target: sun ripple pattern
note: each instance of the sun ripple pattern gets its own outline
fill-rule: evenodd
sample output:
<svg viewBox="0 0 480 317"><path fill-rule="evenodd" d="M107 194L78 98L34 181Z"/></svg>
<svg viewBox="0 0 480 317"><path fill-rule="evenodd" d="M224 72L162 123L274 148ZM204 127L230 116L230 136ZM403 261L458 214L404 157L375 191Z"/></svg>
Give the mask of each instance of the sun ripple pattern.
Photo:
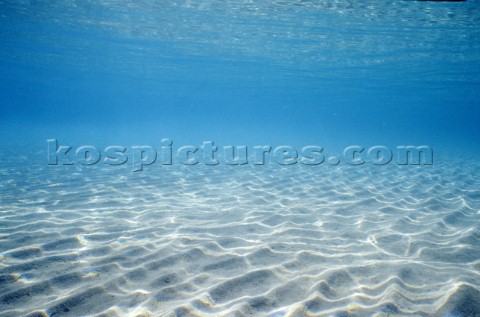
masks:
<svg viewBox="0 0 480 317"><path fill-rule="evenodd" d="M44 166L5 164L0 171L2 175L0 215L0 316L355 316L438 316L447 317L480 316L480 225L480 165L471 162L438 163L432 166L262 166L193 166L152 167L136 174L126 169L101 166L81 169L77 166L48 167Z"/></svg>

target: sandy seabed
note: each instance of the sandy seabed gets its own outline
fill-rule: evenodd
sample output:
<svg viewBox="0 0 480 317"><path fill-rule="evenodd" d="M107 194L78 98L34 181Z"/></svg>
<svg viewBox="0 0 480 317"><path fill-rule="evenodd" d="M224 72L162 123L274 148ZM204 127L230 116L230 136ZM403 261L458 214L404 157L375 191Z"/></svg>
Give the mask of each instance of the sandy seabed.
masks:
<svg viewBox="0 0 480 317"><path fill-rule="evenodd" d="M86 167L6 164L0 170L0 316L343 316L441 316L447 317L480 316L480 164L476 162L435 163L431 166L278 166L152 166L133 174L129 168L105 166Z"/></svg>

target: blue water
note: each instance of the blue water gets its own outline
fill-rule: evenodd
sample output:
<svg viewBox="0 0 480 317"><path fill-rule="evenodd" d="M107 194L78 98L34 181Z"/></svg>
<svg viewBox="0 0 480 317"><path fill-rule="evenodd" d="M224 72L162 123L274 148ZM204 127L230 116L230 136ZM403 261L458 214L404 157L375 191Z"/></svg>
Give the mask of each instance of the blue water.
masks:
<svg viewBox="0 0 480 317"><path fill-rule="evenodd" d="M190 2L117 2L103 1L96 3L67 1L50 4L42 2L1 1L2 77L1 106L2 135L14 142L18 136L42 144L46 138L83 142L111 139L120 142L154 142L166 136L179 144L212 139L223 144L291 143L347 146L351 144L429 144L441 151L452 146L478 150L479 117L479 57L478 2L450 3L403 1L381 4L371 1L356 3L348 1L326 2Z"/></svg>
<svg viewBox="0 0 480 317"><path fill-rule="evenodd" d="M38 312L52 316L75 315L130 316L204 315L313 316L362 316L394 313L412 316L479 316L479 234L480 74L480 1L450 2L422 1L189 1L76 1L0 1L0 138L1 150L0 236L5 242L0 252L0 315L17 316ZM197 289L176 289L174 297L152 305L150 294L164 290L125 276L133 284L128 291L146 290L129 304L108 297L116 291L106 280L59 286L48 275L75 274L82 282L88 274L76 267L52 272L40 266L30 282L28 263L55 256L72 256L86 263L97 263L85 249L97 250L99 257L129 254L119 233L133 226L130 215L113 231L104 227L125 209L132 214L154 212L158 198L165 209L186 223L173 231L174 219L164 232L129 235L146 253L159 255L165 238L176 235L165 254L190 250L184 239L195 240L205 254L208 238L231 254L222 242L229 234L199 234L205 224L190 212L195 206L215 210L219 216L236 208L246 213L245 226L258 222L276 229L262 233L269 237L287 231L278 239L259 238L238 242L251 232L230 230L240 269L204 284L197 281L205 270L193 268L190 279L171 282ZM395 153L397 145L430 146L434 155L433 165L403 166L396 164L359 166L327 163L305 171L302 166L270 166L263 169L230 169L224 164L206 171L203 166L163 165L159 162L134 173L132 145L150 146L160 152L164 137L173 141L173 153L183 145L201 146L204 141L213 141L222 150L223 146L287 145L299 150L308 144L323 147L324 156L339 155L346 146L386 146ZM70 165L51 166L47 159L48 139L57 139L59 144L76 148L85 144L103 150L110 145L124 146L129 157L126 166L83 165L75 161ZM360 265L337 274L347 287L328 280L328 264L310 272L310 264L295 273L288 261L319 251L337 265L333 244L345 238L346 249L360 241L377 246L373 249L359 247ZM288 243L292 230L320 230L321 223L330 224L324 237L332 253L316 250L310 241L303 247L289 245L278 261L262 262L252 255L259 250L277 252L275 243ZM318 278L303 283L311 288L295 290L291 302L271 295L286 279ZM358 273L374 261L390 263L398 269L379 268L386 274L368 281L369 271ZM245 276L256 276L268 286L260 293L278 305L258 298ZM440 264L440 273L415 284L408 272L426 272ZM350 236L334 236L349 216L358 225ZM31 283L35 297L29 304L13 301ZM382 283L390 285L392 278L406 291L390 298ZM98 286L104 302L85 309ZM120 275L137 266L120 258ZM278 223L261 213L284 211ZM37 283L49 283L50 291L36 294ZM232 229L242 222L234 217L222 220ZM87 238L96 229L112 239ZM383 232L381 218L385 212L391 231ZM80 219L65 230L59 230L66 219ZM355 294L361 293L379 299L363 302ZM320 281L339 291L329 295ZM265 240L269 250L249 243ZM299 211L318 216L296 219ZM319 204L327 214L325 219L317 215ZM435 247L452 247L434 256ZM352 289L356 284L381 290ZM133 217L140 223L155 216ZM159 278L146 266L149 279ZM343 214L344 210L358 210L357 215ZM377 249L383 256L364 255ZM460 256L463 247L473 256ZM320 299L311 298L315 292L323 294ZM419 221L416 231L407 227ZM398 212L389 219L390 208ZM416 294L413 287L426 287ZM62 303L72 310L63 312ZM154 230L151 222L143 226ZM109 212L103 219L103 207Z"/></svg>

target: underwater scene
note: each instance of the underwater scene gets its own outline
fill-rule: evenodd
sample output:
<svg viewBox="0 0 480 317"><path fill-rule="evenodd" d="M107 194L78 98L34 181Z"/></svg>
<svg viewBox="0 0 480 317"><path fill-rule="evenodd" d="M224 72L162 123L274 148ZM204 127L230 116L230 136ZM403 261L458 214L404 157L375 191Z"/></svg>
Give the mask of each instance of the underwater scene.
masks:
<svg viewBox="0 0 480 317"><path fill-rule="evenodd" d="M249 0L56 0L0 0L0 317L36 317L91 316L104 317L257 316L276 317L333 316L337 317L390 316L479 317L480 305L480 0L455 1Z"/></svg>

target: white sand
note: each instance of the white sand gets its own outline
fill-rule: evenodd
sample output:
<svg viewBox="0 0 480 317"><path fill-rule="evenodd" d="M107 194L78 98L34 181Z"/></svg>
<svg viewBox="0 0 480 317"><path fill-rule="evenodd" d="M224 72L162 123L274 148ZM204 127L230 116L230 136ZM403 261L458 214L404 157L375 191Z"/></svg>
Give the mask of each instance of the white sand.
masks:
<svg viewBox="0 0 480 317"><path fill-rule="evenodd" d="M96 167L80 170L76 167L25 166L20 168L3 167L0 214L0 316L335 316L480 316L480 184L478 163L425 166L321 166L310 168L304 166L222 167L151 167L139 173L112 167Z"/></svg>

